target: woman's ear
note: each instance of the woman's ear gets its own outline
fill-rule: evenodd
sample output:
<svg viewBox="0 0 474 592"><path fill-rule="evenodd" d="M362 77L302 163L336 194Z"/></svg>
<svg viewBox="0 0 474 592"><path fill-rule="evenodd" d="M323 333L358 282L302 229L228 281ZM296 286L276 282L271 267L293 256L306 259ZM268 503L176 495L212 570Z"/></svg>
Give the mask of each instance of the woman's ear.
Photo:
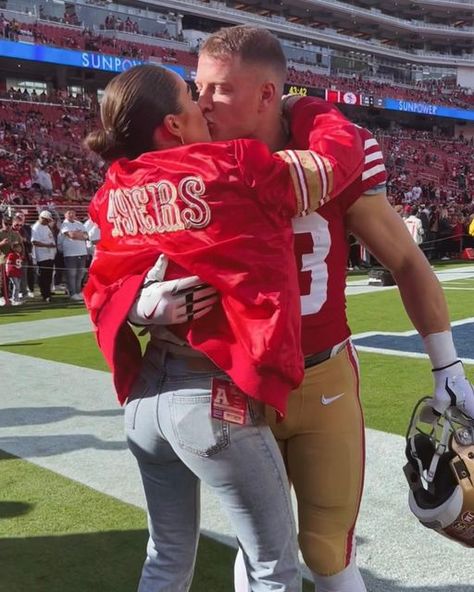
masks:
<svg viewBox="0 0 474 592"><path fill-rule="evenodd" d="M180 130L179 123L174 115L166 115L161 125L157 126L153 134L153 142L154 148L158 150L176 146L183 143L182 135Z"/></svg>
<svg viewBox="0 0 474 592"><path fill-rule="evenodd" d="M180 139L182 138L181 130L180 127L180 123L175 114L169 114L164 117L162 125L168 133Z"/></svg>

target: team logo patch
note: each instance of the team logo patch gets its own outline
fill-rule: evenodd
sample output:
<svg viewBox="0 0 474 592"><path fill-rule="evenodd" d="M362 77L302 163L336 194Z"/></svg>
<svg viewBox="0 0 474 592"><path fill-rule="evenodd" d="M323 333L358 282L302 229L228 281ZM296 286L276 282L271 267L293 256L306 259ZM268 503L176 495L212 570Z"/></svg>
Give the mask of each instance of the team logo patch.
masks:
<svg viewBox="0 0 474 592"><path fill-rule="evenodd" d="M403 356L408 357L427 358L424 349L422 340L416 331L412 330L404 332L366 332L353 336L353 342L359 351L365 351L382 354ZM474 317L458 321L452 322L452 328L453 336L457 351L460 358L465 364L474 364Z"/></svg>

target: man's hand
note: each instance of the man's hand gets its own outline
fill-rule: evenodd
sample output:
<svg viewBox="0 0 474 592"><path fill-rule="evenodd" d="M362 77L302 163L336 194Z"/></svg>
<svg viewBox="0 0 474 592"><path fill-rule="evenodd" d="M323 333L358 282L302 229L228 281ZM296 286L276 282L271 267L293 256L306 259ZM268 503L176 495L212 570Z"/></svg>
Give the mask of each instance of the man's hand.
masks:
<svg viewBox="0 0 474 592"><path fill-rule="evenodd" d="M282 113L284 117L289 118L293 107L297 101L304 97L298 94L295 95L291 94L287 94L282 97L281 103L282 109Z"/></svg>
<svg viewBox="0 0 474 592"><path fill-rule="evenodd" d="M148 325L152 324L163 325L181 324L190 320L200 318L209 312L214 304L218 299L217 291L210 285L202 282L198 276L193 276L185 278L167 281L162 281L164 277L168 263L166 255L160 255L154 267L150 269L144 281L142 288L129 312L128 319L131 323L138 325Z"/></svg>
<svg viewBox="0 0 474 592"><path fill-rule="evenodd" d="M465 375L464 369L461 361L458 361L444 368L432 370L435 383L435 389L431 404L434 410L440 413L444 413L447 408L454 406L456 407L469 418L474 419L474 388Z"/></svg>

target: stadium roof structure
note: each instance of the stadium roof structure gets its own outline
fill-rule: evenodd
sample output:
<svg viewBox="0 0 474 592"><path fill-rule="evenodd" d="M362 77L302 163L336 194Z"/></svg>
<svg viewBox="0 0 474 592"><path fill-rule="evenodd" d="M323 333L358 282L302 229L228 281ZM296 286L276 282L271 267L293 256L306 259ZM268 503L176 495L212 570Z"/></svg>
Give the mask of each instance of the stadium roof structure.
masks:
<svg viewBox="0 0 474 592"><path fill-rule="evenodd" d="M474 4L471 0L451 2L447 0L426 0L416 3L405 0L390 3L372 0L357 0L353 3L336 0L292 0L284 2L246 0L223 3L217 2L208 3L197 0L150 0L143 2L129 0L128 4L170 9L176 12L231 23L251 24L268 28L278 34L339 48L362 50L377 55L402 59L422 64L454 65L471 65L474 58Z"/></svg>

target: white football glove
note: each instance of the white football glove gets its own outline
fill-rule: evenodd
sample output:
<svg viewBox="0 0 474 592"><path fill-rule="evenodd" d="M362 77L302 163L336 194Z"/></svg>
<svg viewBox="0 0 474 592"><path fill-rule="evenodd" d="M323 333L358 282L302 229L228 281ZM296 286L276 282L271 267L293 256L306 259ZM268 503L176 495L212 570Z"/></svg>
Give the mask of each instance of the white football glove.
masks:
<svg viewBox="0 0 474 592"><path fill-rule="evenodd" d="M163 281L168 263L166 255L160 255L156 263L149 271L145 278L141 289L128 314L128 319L132 324L141 325L167 325L180 324L190 320L200 318L209 312L219 297L215 288L204 282L197 276L193 276L169 281Z"/></svg>
<svg viewBox="0 0 474 592"><path fill-rule="evenodd" d="M465 375L464 369L461 361L459 360L444 368L432 370L435 384L435 388L433 397L430 403L434 410L441 414L445 412L449 407L455 406L469 418L474 419L474 388Z"/></svg>

